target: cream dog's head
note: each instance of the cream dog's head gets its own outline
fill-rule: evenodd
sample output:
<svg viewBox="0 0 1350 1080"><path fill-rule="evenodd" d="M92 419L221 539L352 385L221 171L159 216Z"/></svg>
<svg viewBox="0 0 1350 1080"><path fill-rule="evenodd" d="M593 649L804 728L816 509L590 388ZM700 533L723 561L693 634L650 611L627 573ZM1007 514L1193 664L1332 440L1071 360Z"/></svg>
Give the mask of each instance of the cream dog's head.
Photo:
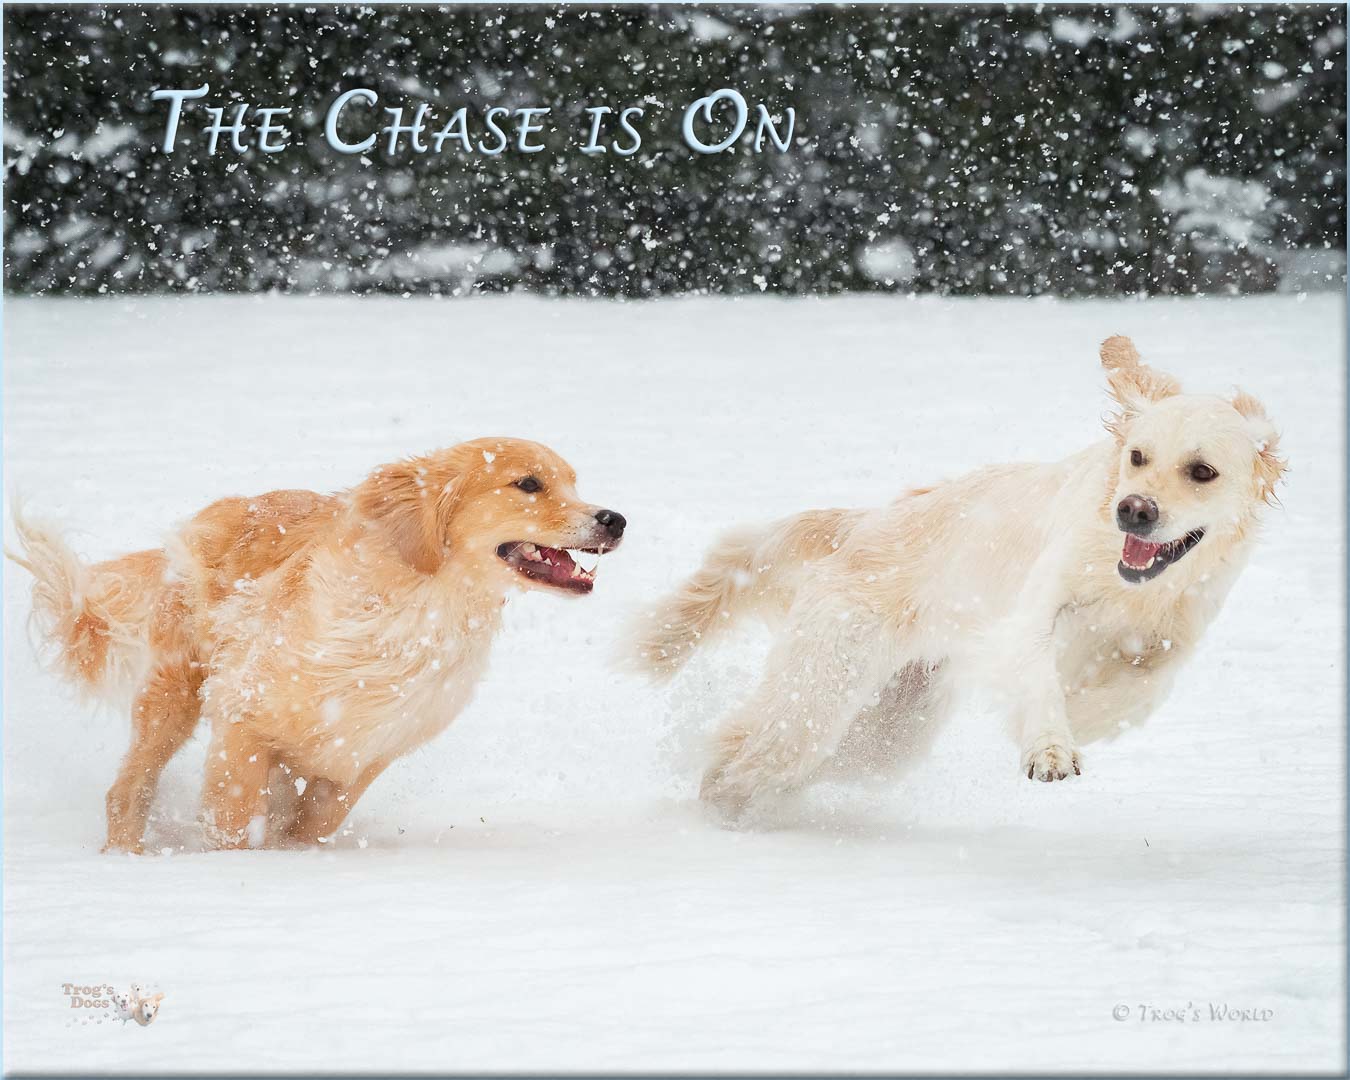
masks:
<svg viewBox="0 0 1350 1080"><path fill-rule="evenodd" d="M1260 506L1269 500L1287 464L1277 454L1278 435L1259 402L1243 392L1231 399L1183 394L1176 380L1143 364L1131 340L1114 336L1102 344L1101 357L1118 410L1106 422L1119 447L1118 471L1104 510L1114 525L1124 534L1118 572L1127 583L1144 583L1166 574L1175 585L1199 579L1214 558L1219 558L1250 531Z"/></svg>
<svg viewBox="0 0 1350 1080"><path fill-rule="evenodd" d="M534 586L578 594L590 593L594 585L595 567L582 565L619 545L627 523L617 511L584 502L577 493L575 470L555 452L537 443L511 438L484 438L380 468L355 491L353 505L410 567L423 574L436 575L453 555L457 571L471 584Z"/></svg>

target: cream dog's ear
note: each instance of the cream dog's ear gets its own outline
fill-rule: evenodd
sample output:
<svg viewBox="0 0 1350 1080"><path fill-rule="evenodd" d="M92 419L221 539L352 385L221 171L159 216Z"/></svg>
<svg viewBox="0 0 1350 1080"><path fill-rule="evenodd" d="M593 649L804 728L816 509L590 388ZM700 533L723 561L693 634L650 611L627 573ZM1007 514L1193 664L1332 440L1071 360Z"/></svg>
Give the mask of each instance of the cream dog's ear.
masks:
<svg viewBox="0 0 1350 1080"><path fill-rule="evenodd" d="M424 456L380 467L354 491L354 504L357 510L383 533L406 563L421 573L434 574L445 561L448 524L457 499L458 485L443 463Z"/></svg>
<svg viewBox="0 0 1350 1080"><path fill-rule="evenodd" d="M1122 438L1124 429L1130 420L1149 404L1180 393L1180 384L1171 376L1154 370L1143 363L1135 346L1128 337L1117 335L1104 340L1100 348L1100 357L1112 396L1119 406L1119 411L1106 418L1105 427L1118 438Z"/></svg>
<svg viewBox="0 0 1350 1080"><path fill-rule="evenodd" d="M1239 389L1232 399L1233 407L1250 423L1256 453L1256 478L1260 497L1268 503L1274 501L1274 489L1288 468L1288 461L1279 456L1279 435L1261 403L1251 395Z"/></svg>

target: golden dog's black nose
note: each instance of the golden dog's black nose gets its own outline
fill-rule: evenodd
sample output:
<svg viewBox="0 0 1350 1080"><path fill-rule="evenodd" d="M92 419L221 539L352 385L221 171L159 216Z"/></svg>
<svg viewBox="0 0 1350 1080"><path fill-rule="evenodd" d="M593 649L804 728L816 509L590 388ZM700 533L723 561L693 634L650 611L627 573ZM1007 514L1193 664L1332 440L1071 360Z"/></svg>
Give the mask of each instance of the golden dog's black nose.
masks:
<svg viewBox="0 0 1350 1080"><path fill-rule="evenodd" d="M1151 530L1158 520L1159 512L1157 504L1152 498L1132 494L1127 496L1118 503L1116 511L1118 524L1122 530L1142 534Z"/></svg>
<svg viewBox="0 0 1350 1080"><path fill-rule="evenodd" d="M623 535L626 525L626 518L617 512L603 508L595 514L595 518L609 533L612 538L619 539Z"/></svg>

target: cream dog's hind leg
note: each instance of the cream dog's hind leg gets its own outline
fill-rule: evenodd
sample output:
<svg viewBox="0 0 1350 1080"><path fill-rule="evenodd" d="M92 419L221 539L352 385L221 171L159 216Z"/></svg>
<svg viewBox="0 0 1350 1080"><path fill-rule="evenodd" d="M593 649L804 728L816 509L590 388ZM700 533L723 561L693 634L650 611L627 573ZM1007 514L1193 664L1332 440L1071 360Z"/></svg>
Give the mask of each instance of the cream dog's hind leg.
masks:
<svg viewBox="0 0 1350 1080"><path fill-rule="evenodd" d="M755 799L792 790L804 783L835 750L856 715L898 665L879 643L887 639L881 619L873 612L830 593L832 582L826 580L819 589L798 599L770 655L765 676L751 699L727 720L718 736L714 761L704 777L700 796L730 819L736 819Z"/></svg>
<svg viewBox="0 0 1350 1080"><path fill-rule="evenodd" d="M952 689L946 665L939 661L935 663L912 662L893 674L876 695L876 700L864 705L849 726L834 755L822 769L822 775L851 779L891 779L922 757L932 745L952 710Z"/></svg>

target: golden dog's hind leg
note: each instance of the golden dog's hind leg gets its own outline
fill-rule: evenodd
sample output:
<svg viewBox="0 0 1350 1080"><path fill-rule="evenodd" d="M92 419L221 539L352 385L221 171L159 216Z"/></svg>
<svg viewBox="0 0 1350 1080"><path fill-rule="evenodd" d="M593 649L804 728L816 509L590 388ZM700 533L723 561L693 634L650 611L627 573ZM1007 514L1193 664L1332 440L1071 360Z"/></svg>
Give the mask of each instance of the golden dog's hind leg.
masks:
<svg viewBox="0 0 1350 1080"><path fill-rule="evenodd" d="M369 767L360 774L355 782L348 786L339 785L325 778L319 778L309 782L300 797L298 812L285 834L288 840L298 843L312 844L322 842L337 830L365 791L384 769L387 763L379 763Z"/></svg>
<svg viewBox="0 0 1350 1080"><path fill-rule="evenodd" d="M175 752L191 737L199 718L200 704L198 693L202 680L199 670L185 660L159 667L144 684L136 697L132 712L132 742L115 781L106 795L107 840L103 850L141 853L144 833L150 809L162 771Z"/></svg>
<svg viewBox="0 0 1350 1080"><path fill-rule="evenodd" d="M203 795L203 816L208 843L217 848L261 847L265 843L268 806L268 776L271 760L271 748L244 723L217 719L207 757Z"/></svg>

